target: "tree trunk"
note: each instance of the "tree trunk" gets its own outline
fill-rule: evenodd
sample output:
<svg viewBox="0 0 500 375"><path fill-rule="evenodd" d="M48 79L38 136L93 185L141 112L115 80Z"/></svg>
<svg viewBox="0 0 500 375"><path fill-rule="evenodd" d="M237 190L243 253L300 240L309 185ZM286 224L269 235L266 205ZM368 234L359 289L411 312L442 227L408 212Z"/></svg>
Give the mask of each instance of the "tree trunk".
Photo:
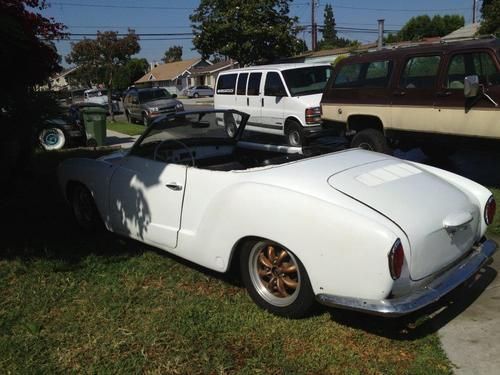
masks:
<svg viewBox="0 0 500 375"><path fill-rule="evenodd" d="M110 68L110 72L108 88L108 109L111 116L111 122L115 122L114 113L112 103L112 92L113 86L112 82L113 74L112 68Z"/></svg>

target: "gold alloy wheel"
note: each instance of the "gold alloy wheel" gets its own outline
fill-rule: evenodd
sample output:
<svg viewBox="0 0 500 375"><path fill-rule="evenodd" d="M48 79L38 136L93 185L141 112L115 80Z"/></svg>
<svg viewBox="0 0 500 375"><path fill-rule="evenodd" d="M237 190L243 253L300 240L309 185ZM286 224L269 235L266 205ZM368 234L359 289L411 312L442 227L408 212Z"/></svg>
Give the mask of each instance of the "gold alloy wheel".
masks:
<svg viewBox="0 0 500 375"><path fill-rule="evenodd" d="M253 285L260 296L267 302L278 307L284 307L289 305L295 301L298 295L300 288L300 272L298 263L292 253L279 245L268 241L262 241L255 244L250 252L249 263L250 277Z"/></svg>

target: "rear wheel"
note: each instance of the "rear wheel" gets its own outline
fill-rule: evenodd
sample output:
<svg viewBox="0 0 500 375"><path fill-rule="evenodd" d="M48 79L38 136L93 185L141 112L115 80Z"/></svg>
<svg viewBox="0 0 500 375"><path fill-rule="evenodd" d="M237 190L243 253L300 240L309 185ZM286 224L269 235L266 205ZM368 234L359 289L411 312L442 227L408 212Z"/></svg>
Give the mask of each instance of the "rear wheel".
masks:
<svg viewBox="0 0 500 375"><path fill-rule="evenodd" d="M374 129L366 129L357 133L353 138L351 143L351 147L356 148L361 148L367 150L388 154L392 154L392 150L388 143L386 138L382 132L378 130Z"/></svg>
<svg viewBox="0 0 500 375"><path fill-rule="evenodd" d="M82 184L75 184L71 190L70 199L74 216L79 226L86 230L95 230L101 225L101 220L91 192Z"/></svg>
<svg viewBox="0 0 500 375"><path fill-rule="evenodd" d="M66 143L66 137L63 130L56 127L46 128L41 130L38 137L40 146L45 150L49 151L52 150L58 150L63 148Z"/></svg>
<svg viewBox="0 0 500 375"><path fill-rule="evenodd" d="M308 314L315 302L315 298L306 270L298 258L286 248L272 241L261 239L247 242L244 246L240 258L240 270L243 281L251 297L257 305L277 315L293 318L299 318Z"/></svg>
<svg viewBox="0 0 500 375"><path fill-rule="evenodd" d="M303 145L305 142L305 137L302 126L298 123L295 121L290 121L288 124L286 132L287 142L290 146L298 147Z"/></svg>

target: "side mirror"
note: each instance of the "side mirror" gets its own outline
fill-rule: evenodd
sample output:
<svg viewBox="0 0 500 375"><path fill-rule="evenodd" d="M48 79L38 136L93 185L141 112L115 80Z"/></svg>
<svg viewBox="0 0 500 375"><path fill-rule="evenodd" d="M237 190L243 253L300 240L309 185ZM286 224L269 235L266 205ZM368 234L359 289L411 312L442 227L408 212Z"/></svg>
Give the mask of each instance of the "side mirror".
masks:
<svg viewBox="0 0 500 375"><path fill-rule="evenodd" d="M479 77L476 75L472 75L470 76L466 76L464 80L464 96L467 98L472 98L477 96L479 92Z"/></svg>
<svg viewBox="0 0 500 375"><path fill-rule="evenodd" d="M175 99L176 98L178 97L177 94L172 94L171 97Z"/></svg>

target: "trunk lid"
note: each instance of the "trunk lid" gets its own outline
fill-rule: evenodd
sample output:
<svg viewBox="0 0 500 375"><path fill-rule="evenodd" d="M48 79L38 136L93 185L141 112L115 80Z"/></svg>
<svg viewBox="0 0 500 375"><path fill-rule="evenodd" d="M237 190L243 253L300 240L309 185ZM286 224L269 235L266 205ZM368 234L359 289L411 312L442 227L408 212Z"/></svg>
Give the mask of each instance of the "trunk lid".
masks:
<svg viewBox="0 0 500 375"><path fill-rule="evenodd" d="M410 252L406 251L411 278L417 280L427 277L453 262L469 251L476 239L480 215L478 208L470 201L464 193L445 181L408 163L395 159L388 159L353 167L330 176L328 182L330 186L374 209L390 219L405 232L410 243Z"/></svg>

